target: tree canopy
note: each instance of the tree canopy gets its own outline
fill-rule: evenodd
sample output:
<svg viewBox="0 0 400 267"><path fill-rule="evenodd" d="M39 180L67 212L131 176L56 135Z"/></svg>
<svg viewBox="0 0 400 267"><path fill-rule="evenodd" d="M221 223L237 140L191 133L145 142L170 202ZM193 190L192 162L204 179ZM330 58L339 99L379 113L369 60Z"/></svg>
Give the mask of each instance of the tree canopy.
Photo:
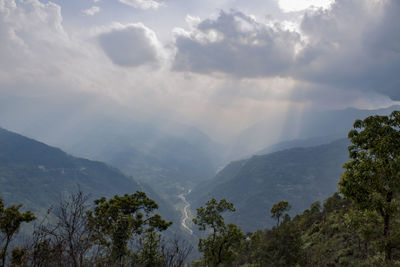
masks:
<svg viewBox="0 0 400 267"><path fill-rule="evenodd" d="M386 262L391 262L392 258L392 253L393 241L391 234L393 219L398 212L400 207L396 198L400 192L400 111L393 111L390 116L371 116L364 119L355 121L354 125L354 129L350 131L348 136L352 144L349 148L349 152L350 160L342 166L346 169L339 182L339 191L346 197L352 200L357 207L362 210L376 211L381 216L383 221L382 226L383 244Z"/></svg>
<svg viewBox="0 0 400 267"><path fill-rule="evenodd" d="M203 261L206 266L230 266L231 262L236 258L240 250L245 237L240 228L233 224L226 224L222 215L222 213L229 211L231 212L235 211L233 204L222 199L218 202L213 198L207 202L205 207L201 207L197 209L197 214L195 219L193 219L194 224L199 225L199 230L204 231L208 230L212 232L205 238L200 238L198 245L199 251L203 253Z"/></svg>
<svg viewBox="0 0 400 267"><path fill-rule="evenodd" d="M289 211L291 207L289 203L286 201L281 201L277 203L273 205L273 206L271 209L271 218L273 218L277 220L277 227L279 224L280 219L284 214L285 212Z"/></svg>
<svg viewBox="0 0 400 267"><path fill-rule="evenodd" d="M36 219L35 215L31 211L21 212L20 209L22 206L22 204L17 205L13 205L6 207L5 206L2 199L0 199L0 241L1 247L0 256L1 266L4 266L7 256L7 254L10 243L15 235L19 230L23 222L30 222Z"/></svg>

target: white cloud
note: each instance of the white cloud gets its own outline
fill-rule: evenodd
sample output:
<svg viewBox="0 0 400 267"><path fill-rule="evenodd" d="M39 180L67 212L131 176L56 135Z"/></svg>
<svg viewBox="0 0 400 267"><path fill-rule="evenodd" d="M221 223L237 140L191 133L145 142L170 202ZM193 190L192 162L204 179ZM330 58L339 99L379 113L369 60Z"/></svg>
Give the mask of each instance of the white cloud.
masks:
<svg viewBox="0 0 400 267"><path fill-rule="evenodd" d="M87 15L92 16L99 12L100 12L100 7L96 6L92 6L91 8L84 10L82 12Z"/></svg>
<svg viewBox="0 0 400 267"><path fill-rule="evenodd" d="M310 8L320 8L327 9L332 5L335 0L278 0L279 4L279 6L283 11L287 12L291 12L300 11Z"/></svg>
<svg viewBox="0 0 400 267"><path fill-rule="evenodd" d="M22 129L30 127L36 120L50 122L46 124L46 131L51 132L51 121L62 117L67 123L69 116L78 116L72 119L79 122L80 116L94 114L118 113L116 106L121 105L131 112L128 116L136 118L142 113L173 119L199 127L215 137L225 140L255 121L267 110L279 106L271 100L266 99L275 97L275 92L268 92L268 86L273 86L279 97L279 85L265 80L242 81L191 73L171 72L165 68L156 68L151 66L162 64L165 57L162 44L158 40L154 32L142 24L114 24L108 27L98 28L91 33L83 27L78 31L72 27L64 28L60 6L50 3L43 4L38 0L22 1L0 0L0 103L6 102L12 110L0 105L2 117L14 118L19 120L8 120L19 124ZM64 112L76 107L75 102L79 102L79 112L60 114L57 110L59 106L66 107ZM38 111L30 114L24 103L37 103L38 109L32 104L31 109ZM20 97L29 99L18 102L8 100ZM98 43L102 35L106 40L102 46ZM17 118L12 114L15 109L19 111ZM100 104L96 103L97 99L106 99ZM250 94L247 90L248 86L254 88ZM118 40L122 42L110 42Z"/></svg>
<svg viewBox="0 0 400 267"><path fill-rule="evenodd" d="M147 10L148 9L156 9L164 5L164 3L159 2L152 0L119 0L119 2L129 6L131 6L135 8Z"/></svg>
<svg viewBox="0 0 400 267"><path fill-rule="evenodd" d="M148 64L158 65L162 59L162 45L158 40L156 34L150 29L145 26L141 23L123 25L115 22L110 28L104 30L98 37L99 42L102 48L115 65L127 67L136 67Z"/></svg>

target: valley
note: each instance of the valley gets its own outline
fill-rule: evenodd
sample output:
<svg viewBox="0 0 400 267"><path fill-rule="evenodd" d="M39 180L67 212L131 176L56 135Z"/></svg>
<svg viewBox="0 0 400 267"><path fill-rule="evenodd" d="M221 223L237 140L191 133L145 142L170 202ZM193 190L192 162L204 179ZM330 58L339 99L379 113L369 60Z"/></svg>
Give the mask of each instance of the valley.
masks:
<svg viewBox="0 0 400 267"><path fill-rule="evenodd" d="M24 203L24 209L29 209L39 216L45 216L47 209L64 196L80 190L89 195L90 201L103 197L110 198L116 195L132 194L137 191L143 191L158 204L158 213L173 224L163 236L187 241L193 247L197 246L198 239L204 236L191 221L196 216L196 209L204 205L210 199L225 199L235 207L235 212L223 214L228 223L233 223L249 234L265 228L273 227L275 223L268 214L272 206L279 201L284 200L291 204L290 216L300 214L316 201L324 201L337 191L337 183L343 171L342 164L348 160L347 148L350 144L347 139L332 135L284 141L253 152L253 156L247 156L235 161L225 161L220 145L216 151L211 141L201 136L200 144L192 137L179 138L165 133L149 134L139 134L142 142L135 141L139 132L145 130L131 126L126 128L127 132L110 130L96 133L98 137L84 138L86 145L76 145L69 148L79 154L85 154L89 159L73 156L60 149L0 128L0 197L8 203ZM198 250L190 254L192 259L198 257ZM216 169L222 164L226 164L224 168Z"/></svg>
<svg viewBox="0 0 400 267"><path fill-rule="evenodd" d="M188 0L175 1L153 0L0 0L0 267L237 267L400 266L400 0L232 0L210 1Z"/></svg>

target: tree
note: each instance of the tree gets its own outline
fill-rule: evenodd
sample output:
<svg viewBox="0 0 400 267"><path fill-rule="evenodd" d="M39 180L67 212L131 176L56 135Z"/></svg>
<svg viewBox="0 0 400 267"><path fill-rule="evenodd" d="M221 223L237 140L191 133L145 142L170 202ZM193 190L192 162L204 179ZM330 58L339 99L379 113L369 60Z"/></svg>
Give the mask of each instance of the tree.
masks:
<svg viewBox="0 0 400 267"><path fill-rule="evenodd" d="M283 214L291 209L291 207L287 201L281 201L277 203L273 205L273 206L271 209L271 218L277 219L277 226L279 226L279 221Z"/></svg>
<svg viewBox="0 0 400 267"><path fill-rule="evenodd" d="M163 261L161 247L161 239L160 235L151 228L146 230L144 235L140 238L139 243L139 249L135 256L135 261L138 266L145 267L160 267L163 265Z"/></svg>
<svg viewBox="0 0 400 267"><path fill-rule="evenodd" d="M213 198L206 203L206 207L201 207L197 209L197 215L195 219L193 219L194 224L198 225L200 231L211 230L211 232L207 238L200 238L198 243L199 251L203 253L203 259L207 267L208 266L214 266L225 265L229 266L231 262L235 259L240 249L245 237L240 228L233 224L226 225L223 218L222 213L228 211L232 212L235 211L233 204L228 202L224 198L218 202Z"/></svg>
<svg viewBox="0 0 400 267"><path fill-rule="evenodd" d="M193 246L191 244L184 240L179 240L179 239L175 237L174 239L166 241L167 240L162 240L161 243L161 250L163 261L164 259L163 267L180 267L184 266L186 258L187 258L192 251L193 250Z"/></svg>
<svg viewBox="0 0 400 267"><path fill-rule="evenodd" d="M46 262L47 265L51 265L58 260L66 265L76 267L84 265L84 261L93 243L91 237L91 231L88 226L88 216L86 212L88 206L87 202L89 198L80 191L72 195L65 199L61 200L59 204L53 209L49 210L50 217L47 224L40 224L34 232L33 257L33 264L40 262Z"/></svg>
<svg viewBox="0 0 400 267"><path fill-rule="evenodd" d="M36 219L35 215L31 211L27 211L23 213L19 210L22 206L22 204L16 205L12 205L6 208L5 207L2 199L0 199L0 233L1 231L0 239L1 249L0 254L1 266L4 266L7 256L7 254L10 243L15 235L19 231L20 227L23 222L30 222Z"/></svg>
<svg viewBox="0 0 400 267"><path fill-rule="evenodd" d="M107 201L104 197L95 201L96 205L94 209L87 212L88 216L88 223L89 227L93 232L93 237L99 250L98 253L98 261L107 261L103 264L113 263L121 266L126 265L126 261L133 253L128 246L128 242L138 238L141 234L146 233L153 240L147 240L153 244L158 244L154 231L164 231L173 223L164 221L161 216L157 214L152 215L153 211L159 207L156 202L147 197L145 193L138 191L132 195L116 196Z"/></svg>
<svg viewBox="0 0 400 267"><path fill-rule="evenodd" d="M354 129L350 131L348 136L352 143L349 147L349 152L350 160L342 166L345 170L339 183L339 191L346 197L352 200L359 209L364 210L376 211L381 216L383 223L382 227L383 247L383 251L385 255L385 261L389 264L392 260L392 255L393 241L391 237L391 226L395 215L399 210L398 202L396 198L400 190L400 111L393 111L390 116L370 116L363 120L357 120L354 124Z"/></svg>

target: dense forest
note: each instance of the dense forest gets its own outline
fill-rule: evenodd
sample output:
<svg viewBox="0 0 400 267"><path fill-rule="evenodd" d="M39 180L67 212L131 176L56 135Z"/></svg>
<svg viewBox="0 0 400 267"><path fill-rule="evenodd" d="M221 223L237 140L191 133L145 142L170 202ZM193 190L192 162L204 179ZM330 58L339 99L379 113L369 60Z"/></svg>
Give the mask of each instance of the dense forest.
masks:
<svg viewBox="0 0 400 267"><path fill-rule="evenodd" d="M400 266L400 206L399 202L400 182L400 111L395 111L389 116L372 116L356 121L348 136L351 144L348 148L350 160L343 165L344 171L339 181L339 190L322 204L318 201L313 203L310 208L292 218L288 214L292 204L282 199L270 208L270 216L277 222L274 227L245 234L236 224L225 222L224 215L235 211L234 205L224 199L218 200L213 198L199 208L193 222L204 235L198 240L198 249L202 254L201 259L188 262L188 256L194 248L182 239L164 239L162 234L171 224L156 213L158 204L142 192L98 199L91 206L83 192L72 194L50 209L44 218L37 219L31 211L21 211L22 204L7 206L0 200L0 266L183 266L187 264L194 266ZM30 238L13 243L23 223L33 223L36 218Z"/></svg>

